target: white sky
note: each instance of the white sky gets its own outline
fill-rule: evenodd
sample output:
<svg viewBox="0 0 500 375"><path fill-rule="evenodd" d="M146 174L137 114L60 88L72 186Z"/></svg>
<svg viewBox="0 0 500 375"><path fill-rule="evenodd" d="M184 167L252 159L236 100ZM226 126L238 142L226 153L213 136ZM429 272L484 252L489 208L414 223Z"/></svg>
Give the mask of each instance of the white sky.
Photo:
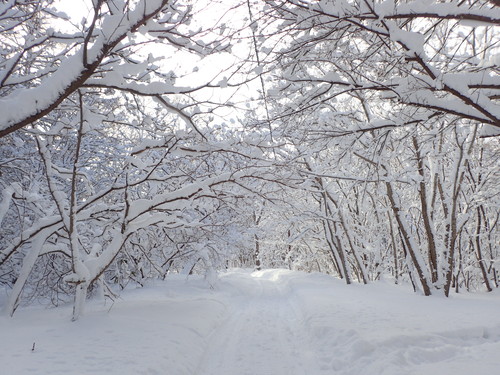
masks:
<svg viewBox="0 0 500 375"><path fill-rule="evenodd" d="M177 75L176 85L181 86L196 87L211 81L215 85L224 78L229 76L236 63L248 55L250 46L246 42L233 45L231 54L227 53L209 56L201 60L197 57L187 52L179 51L168 45L159 50L157 45L152 49L144 48L144 55L151 53L163 59L161 63L167 71L171 70ZM248 17L246 5L240 8L237 13L233 12L221 21L221 17L225 15L227 9L234 6L239 2L232 0L213 1L209 0L203 1L194 1L194 19L190 27L193 29L214 24L220 21L236 28L242 27L247 21L243 18ZM55 5L56 9L65 13L74 20L75 28L68 28L66 24L58 26L69 32L73 32L81 28L82 18L92 18L92 5L91 0L56 0ZM249 101L252 96L256 97L260 84L255 80L252 84L238 88L238 92L231 100L238 102ZM235 90L229 88L225 89L206 90L198 94L204 99L210 99L216 101L224 101L233 95ZM227 108L218 110L218 115L223 117L236 115L234 110ZM248 29L246 37L250 35Z"/></svg>

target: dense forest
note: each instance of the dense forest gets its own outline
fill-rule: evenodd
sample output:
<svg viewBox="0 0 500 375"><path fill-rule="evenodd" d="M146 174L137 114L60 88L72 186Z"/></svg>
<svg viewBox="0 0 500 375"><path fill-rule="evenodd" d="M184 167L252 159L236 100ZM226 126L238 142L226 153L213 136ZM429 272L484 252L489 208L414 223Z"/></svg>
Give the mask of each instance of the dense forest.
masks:
<svg viewBox="0 0 500 375"><path fill-rule="evenodd" d="M333 274L350 284L389 279L396 283L410 283L416 292L426 295L494 290L500 284L500 6L492 0L239 0L235 1L143 0L12 0L0 2L0 286L9 294L5 312L12 315L20 304L38 302L55 305L73 300L75 320L80 316L87 297L98 294L112 298L129 284L142 285L151 279L164 279L168 273L203 273L209 281L225 268L284 268Z"/></svg>

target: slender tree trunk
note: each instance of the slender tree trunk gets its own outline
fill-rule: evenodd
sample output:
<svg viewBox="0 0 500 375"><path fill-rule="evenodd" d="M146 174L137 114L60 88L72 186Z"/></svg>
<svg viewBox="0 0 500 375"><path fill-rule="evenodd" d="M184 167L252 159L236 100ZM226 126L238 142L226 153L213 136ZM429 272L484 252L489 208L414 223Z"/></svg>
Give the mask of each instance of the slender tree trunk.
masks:
<svg viewBox="0 0 500 375"><path fill-rule="evenodd" d="M417 289L414 278L412 264L411 258L409 258L404 239L400 231L399 230L399 235L401 240L401 244L403 252L404 257L406 261L406 266L408 269L409 278L415 293L417 291Z"/></svg>
<svg viewBox="0 0 500 375"><path fill-rule="evenodd" d="M262 270L261 269L260 250L260 242L258 237L255 233L254 237L255 245L254 260L255 258L255 269L258 271Z"/></svg>
<svg viewBox="0 0 500 375"><path fill-rule="evenodd" d="M261 269L261 257L260 240L257 234L254 234L254 241L255 245L254 256L255 269L258 271L262 270ZM263 208L258 217L256 212L254 210L253 215L253 220L256 227L260 224L261 218L262 218Z"/></svg>
<svg viewBox="0 0 500 375"><path fill-rule="evenodd" d="M327 220L322 220L323 230L325 234L325 239L329 248L332 260L335 270L341 279L344 279L344 272L343 270L340 266L340 261L337 254L337 250L334 244L332 230Z"/></svg>
<svg viewBox="0 0 500 375"><path fill-rule="evenodd" d="M390 183L386 181L386 186L388 195L394 215L398 224L400 232L403 238L406 248L416 270L418 274L425 297L431 295L431 290L425 270L425 265L417 248L414 240L409 236L411 235L407 227L406 220L401 213L398 203L396 203L392 187Z"/></svg>
<svg viewBox="0 0 500 375"><path fill-rule="evenodd" d="M80 122L77 135L77 140L73 165L71 185L71 189L68 231L70 242L72 265L72 270L78 278L76 285L75 297L73 311L72 320L75 321L83 314L89 283L89 279L90 275L88 270L84 263L80 249L78 234L78 230L76 225L78 221L77 214L77 183L81 143L83 138L84 116L84 111L83 94L78 90L79 103L80 109Z"/></svg>
<svg viewBox="0 0 500 375"><path fill-rule="evenodd" d="M326 238L328 243L332 245L331 249L332 249L335 260L340 264L339 270L344 277L347 285L352 283L351 277L347 263L346 255L342 243L340 239L336 233L336 226L334 222L334 228L332 228L331 224L328 220L324 220ZM332 208L331 208L326 194L323 194L323 201L325 209L325 215L330 218L333 215ZM336 252L333 250L336 249Z"/></svg>
<svg viewBox="0 0 500 375"><path fill-rule="evenodd" d="M342 267L344 274L346 278L346 283L350 285L352 281L352 277L350 271L349 265L348 265L346 252L339 236L335 234L334 240L339 254ZM334 230L336 233L336 226L334 223Z"/></svg>
<svg viewBox="0 0 500 375"><path fill-rule="evenodd" d="M493 291L489 281L488 273L486 269L485 262L482 255L481 246L480 236L482 223L482 219L481 210L479 206L477 209L477 223L475 240L476 248L476 254L479 265L487 291L489 292Z"/></svg>
<svg viewBox="0 0 500 375"><path fill-rule="evenodd" d="M480 206L482 214L483 214L485 230L488 234L488 252L491 260L495 258L494 250L494 246L491 245L494 244L494 240L495 236L493 232L497 226L500 220L500 212L498 212L495 220L492 225L488 221L486 215L484 211L484 207ZM496 288L500 287L499 284L498 272L495 266L495 262L491 262L488 268L488 272L492 274L492 280Z"/></svg>
<svg viewBox="0 0 500 375"><path fill-rule="evenodd" d="M351 277L347 263L347 257L344 248L340 239L337 235L335 230L333 230L329 221L324 219L323 220L323 224L325 229L326 239L330 246L335 261L339 264L337 267L340 273L342 272L347 284L351 284ZM338 207L331 207L329 198L322 180L319 176L315 180L318 188L322 191L321 198L324 207L325 217L332 217L334 210L338 210ZM306 166L309 171L313 171L310 165L305 159L304 161ZM335 253L334 249L338 250Z"/></svg>
<svg viewBox="0 0 500 375"><path fill-rule="evenodd" d="M31 244L31 247L24 258L20 273L19 274L11 292L5 309L5 313L12 317L19 305L19 304L22 291L37 260L41 252L43 245L52 232L50 229L46 229L41 232Z"/></svg>
<svg viewBox="0 0 500 375"><path fill-rule="evenodd" d="M391 238L391 242L393 250L394 271L395 283L398 284L399 280L399 271L398 262L397 249L393 226L391 217L389 212L387 212L387 215L389 223L390 234Z"/></svg>
<svg viewBox="0 0 500 375"><path fill-rule="evenodd" d="M326 192L326 196L325 199L327 199L333 203L340 219L340 223L344 229L344 233L348 242L352 254L356 263L357 268L361 277L362 283L367 284L368 282L368 278L366 274L366 270L362 261L359 256L354 243L352 239L352 234L353 232L350 227L345 218L341 208L337 202L330 193Z"/></svg>
<svg viewBox="0 0 500 375"><path fill-rule="evenodd" d="M446 242L447 248L447 268L446 272L444 292L448 298L453 276L454 266L455 250L458 232L457 224L458 200L464 177L470 154L471 154L477 133L477 125L471 137L470 143L467 151L464 150L466 141L465 139L461 144L458 138L457 129L455 129L455 133L456 141L460 151L454 171L455 172L452 189L452 201L449 220L447 226Z"/></svg>
<svg viewBox="0 0 500 375"><path fill-rule="evenodd" d="M417 160L418 170L421 180L419 186L419 194L423 221L427 239L428 247L428 261L431 272L431 277L432 283L436 283L438 280L438 270L437 257L436 244L434 232L434 226L431 220L430 211L428 205L427 193L426 189L424 168L417 137L413 136L412 138Z"/></svg>

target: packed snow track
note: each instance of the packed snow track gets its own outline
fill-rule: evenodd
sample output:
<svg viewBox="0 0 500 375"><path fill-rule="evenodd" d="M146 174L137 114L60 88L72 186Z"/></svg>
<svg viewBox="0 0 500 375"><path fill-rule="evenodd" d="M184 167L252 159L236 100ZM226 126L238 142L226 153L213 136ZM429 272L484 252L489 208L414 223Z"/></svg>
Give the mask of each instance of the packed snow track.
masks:
<svg viewBox="0 0 500 375"><path fill-rule="evenodd" d="M310 355L311 351L304 347L305 332L302 317L297 308L292 302L289 291L282 289L286 286L274 280L265 277L267 273L257 272L252 278L242 277L239 281L233 280L233 285L238 291L240 301L232 306L229 318L209 339L208 348L198 368L197 374L210 375L237 374L241 375L264 374L286 374L291 375L313 373L316 363ZM274 278L276 273L269 273Z"/></svg>

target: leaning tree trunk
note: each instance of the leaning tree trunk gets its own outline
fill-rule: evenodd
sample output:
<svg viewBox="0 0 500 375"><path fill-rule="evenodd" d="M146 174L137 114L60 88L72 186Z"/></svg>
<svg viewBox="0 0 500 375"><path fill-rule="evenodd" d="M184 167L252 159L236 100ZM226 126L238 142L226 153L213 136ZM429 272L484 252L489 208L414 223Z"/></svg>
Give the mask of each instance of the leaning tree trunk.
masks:
<svg viewBox="0 0 500 375"><path fill-rule="evenodd" d="M49 227L41 231L33 241L31 241L31 247L28 251L27 255L24 257L22 266L19 274L11 292L5 309L6 314L12 317L14 313L19 305L21 295L24 287L35 264L42 250L43 245L48 237L52 234L53 230Z"/></svg>
<svg viewBox="0 0 500 375"><path fill-rule="evenodd" d="M423 260L420 253L418 251L415 241L412 237L405 219L400 210L399 206L396 202L392 187L390 183L386 181L386 187L389 200L401 234L403 238L407 251L411 259L419 277L425 297L426 296L432 295L427 274Z"/></svg>
<svg viewBox="0 0 500 375"><path fill-rule="evenodd" d="M324 220L325 224L324 223L326 231L325 231L327 242L332 245L331 248L334 258L340 265L339 270L345 278L346 284L351 284L351 277L349 269L347 263L347 259L346 254L341 241L339 237L335 233L335 229L336 228L332 229L331 224L328 220ZM328 199L324 193L322 198L323 198L325 210L325 214L330 217L333 213L329 203ZM336 254L334 249L338 252Z"/></svg>

